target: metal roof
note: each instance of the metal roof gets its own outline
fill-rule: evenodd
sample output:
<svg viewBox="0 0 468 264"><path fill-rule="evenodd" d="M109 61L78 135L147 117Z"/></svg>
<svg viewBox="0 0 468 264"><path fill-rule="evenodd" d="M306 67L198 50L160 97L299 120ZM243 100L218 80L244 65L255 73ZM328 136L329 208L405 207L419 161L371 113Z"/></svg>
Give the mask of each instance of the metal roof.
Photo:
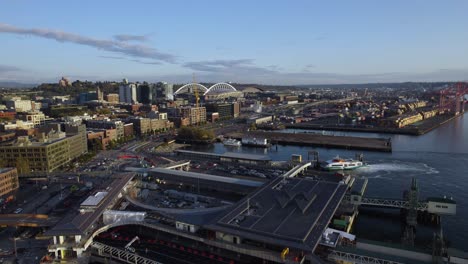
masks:
<svg viewBox="0 0 468 264"><path fill-rule="evenodd" d="M177 150L174 152L181 153L197 155L203 155L215 157L233 158L246 160L265 161L271 161L271 159L269 156L265 155L250 154L246 153L226 152L224 154L220 154L204 152L193 151L185 150Z"/></svg>
<svg viewBox="0 0 468 264"><path fill-rule="evenodd" d="M271 159L271 158L265 155L260 155L244 153L227 152L223 154L222 153L221 157L231 158L242 159L247 160L245 159L251 160L270 161Z"/></svg>
<svg viewBox="0 0 468 264"><path fill-rule="evenodd" d="M264 184L262 183L264 182L236 178L232 177L226 177L222 176L212 175L201 173L190 172L179 170L174 170L162 168L141 168L127 167L125 170L127 171L138 172L142 173L147 172L178 176L182 177L186 177L210 181L227 183L229 184L242 185L252 187L258 187Z"/></svg>
<svg viewBox="0 0 468 264"><path fill-rule="evenodd" d="M96 194L89 196L86 200L82 202L80 206L88 206L86 207L94 206L94 207L99 205L99 204L105 197L108 193L103 191L101 192L97 192Z"/></svg>
<svg viewBox="0 0 468 264"><path fill-rule="evenodd" d="M327 226L347 190L347 185L337 183L318 181L306 178L277 178L246 197L238 203L226 214L219 219L215 225L209 225L209 228L230 234L275 245L279 245L306 250L313 250L319 241L323 232Z"/></svg>

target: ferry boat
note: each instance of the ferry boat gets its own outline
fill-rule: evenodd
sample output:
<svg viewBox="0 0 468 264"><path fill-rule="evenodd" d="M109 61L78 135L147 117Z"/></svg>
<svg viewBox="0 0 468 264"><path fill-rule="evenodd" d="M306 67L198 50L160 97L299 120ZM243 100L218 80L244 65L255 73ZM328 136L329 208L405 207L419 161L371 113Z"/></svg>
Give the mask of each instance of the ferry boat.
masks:
<svg viewBox="0 0 468 264"><path fill-rule="evenodd" d="M266 138L258 138L252 137L254 138L248 137L244 137L241 142L242 144L242 145L258 147L265 147L265 148L270 146L270 144Z"/></svg>
<svg viewBox="0 0 468 264"><path fill-rule="evenodd" d="M323 164L322 165L323 168L327 170L352 170L360 167L367 166L367 164L359 160L347 159L343 159L338 156L333 159L327 161Z"/></svg>
<svg viewBox="0 0 468 264"><path fill-rule="evenodd" d="M241 142L235 139L227 139L223 141L223 144L227 146L237 146L235 147L241 146Z"/></svg>

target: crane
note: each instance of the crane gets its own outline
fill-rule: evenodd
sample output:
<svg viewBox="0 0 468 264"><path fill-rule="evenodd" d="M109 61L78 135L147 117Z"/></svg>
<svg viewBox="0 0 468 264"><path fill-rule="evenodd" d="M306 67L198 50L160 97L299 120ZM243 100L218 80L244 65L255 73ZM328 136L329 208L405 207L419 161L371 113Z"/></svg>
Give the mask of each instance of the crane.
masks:
<svg viewBox="0 0 468 264"><path fill-rule="evenodd" d="M440 96L439 99L439 109L442 113L447 110L452 111L457 115L464 112L465 108L466 101L464 97L468 92L468 83L459 82L444 89L439 91Z"/></svg>

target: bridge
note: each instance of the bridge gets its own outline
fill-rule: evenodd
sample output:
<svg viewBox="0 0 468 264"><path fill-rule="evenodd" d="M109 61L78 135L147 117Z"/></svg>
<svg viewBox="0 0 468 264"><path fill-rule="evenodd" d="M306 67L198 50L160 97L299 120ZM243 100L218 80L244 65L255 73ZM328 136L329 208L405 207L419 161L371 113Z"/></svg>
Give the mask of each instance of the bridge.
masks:
<svg viewBox="0 0 468 264"><path fill-rule="evenodd" d="M57 223L59 219L53 218L49 218L48 215L40 214L0 214L0 226L10 226L33 227L41 227L52 226Z"/></svg>
<svg viewBox="0 0 468 264"><path fill-rule="evenodd" d="M301 163L297 165L283 175L282 177L288 178L292 178L296 176L304 171L310 166L312 165L312 162L301 162Z"/></svg>
<svg viewBox="0 0 468 264"><path fill-rule="evenodd" d="M344 252L336 250L331 250L327 257L328 260L334 261L338 261L348 263L370 264L404 264L404 263L370 256L362 255L348 252Z"/></svg>
<svg viewBox="0 0 468 264"><path fill-rule="evenodd" d="M176 169L187 171L189 171L190 167L190 162L192 161L183 160L181 161L179 161L168 164L162 167L163 168L168 169L172 169L172 170Z"/></svg>
<svg viewBox="0 0 468 264"><path fill-rule="evenodd" d="M186 84L181 87L174 92L174 95L177 95L187 93L194 93L196 89L197 91L202 92L202 95L208 100L213 99L217 99L229 97L240 97L243 93L230 84L225 82L221 82L213 85L208 88L202 84L196 83L192 83Z"/></svg>
<svg viewBox="0 0 468 264"><path fill-rule="evenodd" d="M381 207L386 207L404 209L408 209L410 208L410 204L408 201L397 199L378 198L374 197L361 197L360 200L352 199L350 195L345 195L343 201L347 201L352 203L354 205L363 205ZM428 206L427 202L418 202L417 209L417 210L422 211L427 211Z"/></svg>
<svg viewBox="0 0 468 264"><path fill-rule="evenodd" d="M162 263L146 258L142 257L137 254L133 253L113 247L97 242L92 242L91 247L97 255L104 257L109 257L116 260L127 263L136 264L162 264Z"/></svg>
<svg viewBox="0 0 468 264"><path fill-rule="evenodd" d="M371 206L392 208L407 209L412 209L413 207L410 201L399 199L378 198L374 197L363 197L359 195L345 195L343 201L347 201L354 205L364 205ZM451 215L456 215L456 203L447 199L443 201L440 197L440 202L435 202L430 200L426 201L418 201L416 206L413 208L419 211L427 212L436 214ZM441 210L438 210L438 208L444 208L442 207L432 206L431 203L439 203L443 206L451 207L450 210L445 211Z"/></svg>

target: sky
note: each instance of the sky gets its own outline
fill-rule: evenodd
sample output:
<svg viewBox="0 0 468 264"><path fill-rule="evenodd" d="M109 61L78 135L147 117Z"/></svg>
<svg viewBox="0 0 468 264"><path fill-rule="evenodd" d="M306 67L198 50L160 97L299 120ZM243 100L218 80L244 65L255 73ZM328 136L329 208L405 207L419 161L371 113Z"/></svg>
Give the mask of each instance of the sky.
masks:
<svg viewBox="0 0 468 264"><path fill-rule="evenodd" d="M468 1L396 0L389 1L343 0L318 1L304 0L282 1L278 0L234 1L205 0L189 1L132 1L110 0L52 1L0 0L0 81L14 81L26 83L57 82L63 75L74 80L120 80L127 77L130 81L166 81L175 83L200 82L231 82L290 85L420 81L453 81L468 80Z"/></svg>

